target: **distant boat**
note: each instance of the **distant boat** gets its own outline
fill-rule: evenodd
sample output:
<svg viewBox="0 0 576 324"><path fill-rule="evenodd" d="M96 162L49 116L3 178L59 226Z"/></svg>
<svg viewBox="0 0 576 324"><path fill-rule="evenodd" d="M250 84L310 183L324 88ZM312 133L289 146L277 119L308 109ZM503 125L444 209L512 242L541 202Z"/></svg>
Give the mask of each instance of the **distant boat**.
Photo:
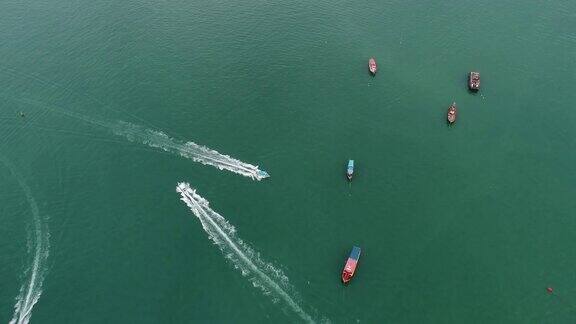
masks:
<svg viewBox="0 0 576 324"><path fill-rule="evenodd" d="M347 173L346 173L348 180L352 181L354 170L354 160L349 160L347 168Z"/></svg>
<svg viewBox="0 0 576 324"><path fill-rule="evenodd" d="M471 72L469 73L468 82L468 86L471 91L475 91L479 90L480 86L480 73L478 72Z"/></svg>
<svg viewBox="0 0 576 324"><path fill-rule="evenodd" d="M368 64L369 70L372 75L375 75L377 71L377 64L374 58L372 58L374 57L370 58Z"/></svg>
<svg viewBox="0 0 576 324"><path fill-rule="evenodd" d="M457 115L457 109L455 101L448 109L447 115L447 119L450 124L452 124L456 121Z"/></svg>
<svg viewBox="0 0 576 324"><path fill-rule="evenodd" d="M351 280L354 275L361 252L361 248L354 246L351 252L343 270L342 275L342 281L345 285L346 284Z"/></svg>

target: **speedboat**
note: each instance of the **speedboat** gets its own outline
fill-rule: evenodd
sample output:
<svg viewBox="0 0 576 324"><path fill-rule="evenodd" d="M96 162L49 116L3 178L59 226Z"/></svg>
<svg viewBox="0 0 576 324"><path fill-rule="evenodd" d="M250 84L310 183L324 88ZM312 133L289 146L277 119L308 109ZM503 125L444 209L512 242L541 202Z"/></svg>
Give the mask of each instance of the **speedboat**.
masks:
<svg viewBox="0 0 576 324"><path fill-rule="evenodd" d="M270 176L266 171L262 170L258 170L257 175L258 173L258 176L262 179L270 177Z"/></svg>

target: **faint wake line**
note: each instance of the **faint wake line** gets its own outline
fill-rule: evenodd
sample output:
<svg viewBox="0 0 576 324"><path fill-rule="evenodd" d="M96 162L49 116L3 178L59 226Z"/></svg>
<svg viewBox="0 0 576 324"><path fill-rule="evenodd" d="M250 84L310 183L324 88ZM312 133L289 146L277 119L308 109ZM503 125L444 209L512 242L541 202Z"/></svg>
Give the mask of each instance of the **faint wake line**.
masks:
<svg viewBox="0 0 576 324"><path fill-rule="evenodd" d="M237 237L235 228L223 217L209 207L209 203L192 189L188 183L179 183L176 189L177 192L181 194L181 199L191 210L200 221L203 228L210 238L220 249L227 259L229 259L235 267L241 270L243 276L251 276L250 280L254 286L260 288L267 295L271 295L274 302L282 300L297 314L306 322L313 323L314 321L299 305L288 292L292 289L288 282L288 278L283 274L281 270L274 268L273 265L262 260L256 252L239 238Z"/></svg>
<svg viewBox="0 0 576 324"><path fill-rule="evenodd" d="M110 130L115 135L124 137L130 141L139 143L190 159L196 162L215 167L221 170L225 170L248 177L254 180L261 180L270 176L268 173L262 170L257 166L250 164L220 153L207 147L191 142L184 142L170 137L163 132L154 130L138 125L122 121L113 122L108 122L91 118L75 112L62 109L44 103L29 99L23 99L22 101L41 106L75 119L81 120L87 123Z"/></svg>
<svg viewBox="0 0 576 324"><path fill-rule="evenodd" d="M48 226L43 221L39 214L38 207L29 187L9 161L3 157L0 157L0 161L5 165L16 178L28 201L32 214L34 235L29 236L29 245L34 246L34 255L31 266L25 272L30 272L30 276L22 285L18 294L14 308L14 314L9 324L25 324L29 322L33 308L41 296L44 273L46 269L45 262L49 254L49 237Z"/></svg>

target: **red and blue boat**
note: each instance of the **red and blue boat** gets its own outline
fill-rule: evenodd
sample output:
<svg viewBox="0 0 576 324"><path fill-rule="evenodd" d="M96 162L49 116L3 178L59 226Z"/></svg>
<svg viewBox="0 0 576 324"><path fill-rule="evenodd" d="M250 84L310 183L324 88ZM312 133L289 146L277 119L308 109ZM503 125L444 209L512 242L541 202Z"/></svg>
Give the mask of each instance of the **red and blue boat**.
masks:
<svg viewBox="0 0 576 324"><path fill-rule="evenodd" d="M346 284L351 280L354 275L357 265L361 253L361 249L358 247L354 246L351 252L343 270L342 275L342 281L345 285Z"/></svg>

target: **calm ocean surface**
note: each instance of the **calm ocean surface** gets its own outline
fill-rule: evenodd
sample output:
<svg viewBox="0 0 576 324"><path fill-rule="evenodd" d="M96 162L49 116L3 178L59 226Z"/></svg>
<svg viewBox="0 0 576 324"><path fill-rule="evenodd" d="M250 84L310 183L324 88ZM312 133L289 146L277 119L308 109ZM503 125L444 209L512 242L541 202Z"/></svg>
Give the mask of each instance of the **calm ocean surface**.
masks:
<svg viewBox="0 0 576 324"><path fill-rule="evenodd" d="M260 1L180 1L0 0L0 323L200 323L296 323L310 321L340 323L575 323L576 313L576 0L506 2L498 1ZM340 272L353 244L364 249L357 272L349 287L340 284ZM480 70L483 89L475 95L466 90L466 71ZM452 100L458 102L459 114L455 127L446 127L445 113ZM357 178L349 185L344 176L346 161L355 158ZM270 180L252 181L249 169L257 165L271 174ZM373 55L380 65L377 77L368 76L367 61ZM176 193L177 182L187 182L209 205L190 192ZM194 142L239 160L233 160L185 142Z"/></svg>

